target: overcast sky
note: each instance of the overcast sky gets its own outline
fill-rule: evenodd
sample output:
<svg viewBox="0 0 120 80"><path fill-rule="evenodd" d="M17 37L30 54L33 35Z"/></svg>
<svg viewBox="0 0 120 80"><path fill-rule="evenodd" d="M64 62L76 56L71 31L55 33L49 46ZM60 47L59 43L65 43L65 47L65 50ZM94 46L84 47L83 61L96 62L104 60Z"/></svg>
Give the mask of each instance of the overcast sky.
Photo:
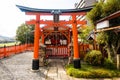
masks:
<svg viewBox="0 0 120 80"><path fill-rule="evenodd" d="M19 26L27 20L25 15L23 11L22 13L16 6L16 5L20 5L34 8L49 9L73 9L74 7L74 3L79 2L79 0L1 0L0 3L0 35L6 36L9 37L14 37L16 33L16 30L18 27Z"/></svg>

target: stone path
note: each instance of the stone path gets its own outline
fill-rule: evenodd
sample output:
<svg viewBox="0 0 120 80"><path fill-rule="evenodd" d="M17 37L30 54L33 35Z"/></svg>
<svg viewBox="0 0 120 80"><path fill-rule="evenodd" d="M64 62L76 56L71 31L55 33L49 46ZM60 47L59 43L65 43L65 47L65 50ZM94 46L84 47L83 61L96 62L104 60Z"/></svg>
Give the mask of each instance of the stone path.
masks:
<svg viewBox="0 0 120 80"><path fill-rule="evenodd" d="M22 53L8 57L8 58L1 59L0 62L0 80L94 80L92 79L84 79L80 78L82 79L73 78L67 75L66 74L64 67L64 66L66 62L65 61L67 60L63 59L50 59L48 60L49 64L48 66L44 67L40 67L39 71L38 72L34 72L31 70L32 66L31 63L32 65L32 58L33 52L24 52L26 53ZM116 78L118 79L94 79L97 80L120 80L120 79Z"/></svg>
<svg viewBox="0 0 120 80"><path fill-rule="evenodd" d="M68 75L67 76L64 68L65 64L65 60L63 59L51 59L50 61L49 59L49 64L50 62L49 66L46 80L73 80L71 76L70 78Z"/></svg>

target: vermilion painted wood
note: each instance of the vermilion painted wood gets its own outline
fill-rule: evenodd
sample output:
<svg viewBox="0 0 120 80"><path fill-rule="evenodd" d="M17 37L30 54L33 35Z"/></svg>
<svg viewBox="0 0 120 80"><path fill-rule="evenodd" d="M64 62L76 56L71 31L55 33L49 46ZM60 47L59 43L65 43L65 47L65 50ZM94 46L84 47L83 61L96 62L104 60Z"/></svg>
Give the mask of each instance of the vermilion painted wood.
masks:
<svg viewBox="0 0 120 80"><path fill-rule="evenodd" d="M39 59L39 42L40 32L40 28L39 24L40 26L39 19L40 21L40 15L38 13L36 16L36 21L39 21L37 22L35 24L35 28L34 37L35 35L34 40L34 59Z"/></svg>
<svg viewBox="0 0 120 80"><path fill-rule="evenodd" d="M0 59L6 57L8 57L14 54L16 54L22 52L26 50L33 50L33 44L24 44L22 45L18 45L7 47L0 48Z"/></svg>
<svg viewBox="0 0 120 80"><path fill-rule="evenodd" d="M72 19L73 23L72 22L73 29L72 27L73 35L73 44L74 48L73 46L74 54L74 59L76 59L80 58L80 56L78 52L78 37L77 26L76 19L76 15L72 15Z"/></svg>

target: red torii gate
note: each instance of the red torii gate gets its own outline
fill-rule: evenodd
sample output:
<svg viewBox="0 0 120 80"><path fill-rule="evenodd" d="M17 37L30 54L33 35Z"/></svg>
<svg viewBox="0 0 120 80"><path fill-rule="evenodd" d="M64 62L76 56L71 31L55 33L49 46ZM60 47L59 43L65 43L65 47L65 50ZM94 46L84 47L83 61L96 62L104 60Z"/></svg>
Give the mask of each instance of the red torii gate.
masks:
<svg viewBox="0 0 120 80"><path fill-rule="evenodd" d="M65 25L70 24L72 24L73 41L73 43L74 49L73 47L74 53L74 66L75 68L79 68L81 67L80 62L80 56L78 52L78 38L77 33L78 35L77 29L77 25L80 24L86 24L86 21L82 21L76 20L76 16L79 15L85 15L87 11L91 10L92 8L93 7L89 7L80 9L57 9L59 10L55 9L38 9L26 7L17 5L18 8L22 11L26 13L26 15L35 15L36 17L36 19L35 20L27 21L25 22L28 24L35 24L34 40L34 52L32 65L32 69L34 70L38 70L39 68L39 52L38 54L39 50L39 39L41 35L42 37L42 41L44 44L44 38L45 36L41 34L42 32L41 33L42 29L41 31L42 28L40 28L40 24L47 24L47 26L43 27L43 29L46 28L53 26L56 27L60 26L61 28L61 26L65 28L69 27ZM54 21L48 20L45 21L41 20L40 21L40 16L42 15L52 15L56 18L57 18L61 15L68 15L72 17L72 20L66 21L62 21L64 20L59 21L58 19L54 19ZM70 36L68 36L69 40L68 38L68 43L70 43ZM68 29L69 31L70 33L70 29Z"/></svg>

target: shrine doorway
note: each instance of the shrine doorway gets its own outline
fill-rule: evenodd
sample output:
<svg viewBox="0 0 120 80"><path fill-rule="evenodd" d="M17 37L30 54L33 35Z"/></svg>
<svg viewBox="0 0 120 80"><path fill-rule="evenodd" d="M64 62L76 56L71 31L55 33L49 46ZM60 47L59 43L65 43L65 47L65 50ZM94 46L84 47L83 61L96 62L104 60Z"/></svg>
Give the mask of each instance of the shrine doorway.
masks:
<svg viewBox="0 0 120 80"><path fill-rule="evenodd" d="M46 53L47 57L58 57L56 58L61 57L68 57L68 38L65 33L65 30L64 33L59 31L54 31L52 32L48 35L46 36L44 40L44 44L46 45Z"/></svg>

